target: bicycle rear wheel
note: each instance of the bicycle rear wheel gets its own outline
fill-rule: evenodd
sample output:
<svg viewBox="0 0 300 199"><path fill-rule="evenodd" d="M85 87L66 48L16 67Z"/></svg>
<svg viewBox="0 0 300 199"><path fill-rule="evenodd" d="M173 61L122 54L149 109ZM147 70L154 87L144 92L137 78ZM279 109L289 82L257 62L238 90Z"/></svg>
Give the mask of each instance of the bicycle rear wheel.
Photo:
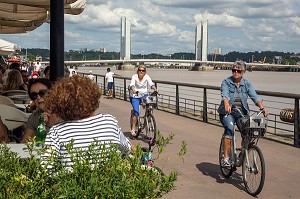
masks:
<svg viewBox="0 0 300 199"><path fill-rule="evenodd" d="M136 132L135 130L136 136L132 136L136 138L138 137L140 133L139 124L139 119L138 117L135 127ZM130 122L130 130L132 128L133 118L134 114L133 116L133 113L131 113Z"/></svg>
<svg viewBox="0 0 300 199"><path fill-rule="evenodd" d="M157 130L156 127L156 122L154 117L153 114L149 113L147 116L146 121L146 135L148 139L153 139L155 142ZM154 145L154 142L151 144Z"/></svg>
<svg viewBox="0 0 300 199"><path fill-rule="evenodd" d="M259 194L262 190L264 185L265 179L265 164L263 155L260 149L257 145L251 145L248 149L248 158L249 162L247 162L247 158L246 157L244 158L242 168L243 178L246 190L250 195L255 196Z"/></svg>
<svg viewBox="0 0 300 199"><path fill-rule="evenodd" d="M224 152L223 139L222 137L219 149L219 163L222 176L226 177L224 178L228 178L232 175L233 171L233 167L232 166L228 167L223 167L222 165L222 161L224 158Z"/></svg>

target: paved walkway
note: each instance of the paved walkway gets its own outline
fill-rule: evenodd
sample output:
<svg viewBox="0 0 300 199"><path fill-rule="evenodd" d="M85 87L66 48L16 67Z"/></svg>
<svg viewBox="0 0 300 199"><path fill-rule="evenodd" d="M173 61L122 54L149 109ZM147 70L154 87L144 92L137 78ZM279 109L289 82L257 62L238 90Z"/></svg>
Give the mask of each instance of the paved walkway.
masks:
<svg viewBox="0 0 300 199"><path fill-rule="evenodd" d="M225 179L220 175L220 171L218 163L218 152L220 139L223 131L221 127L182 117L161 111L155 109L155 116L157 123L157 127L164 136L174 132L175 136L173 143L167 147L167 149L162 158L156 161L157 164L163 166L163 170L167 173L173 169L179 172L180 175L175 185L175 190L163 196L164 199L185 198L203 198L207 199L224 198L236 199L253 198L244 191L241 172L239 167L230 179ZM258 198L276 199L295 198L299 198L300 194L300 149L264 139L260 139L259 145L263 152L266 164L266 179L264 187ZM129 137L129 115L131 107L130 103L116 99L107 99L103 95L98 112L111 114L116 117L125 135ZM184 162L177 158L176 153L179 151L182 139L187 142L188 151L184 158ZM135 144L147 145L142 140L131 140Z"/></svg>

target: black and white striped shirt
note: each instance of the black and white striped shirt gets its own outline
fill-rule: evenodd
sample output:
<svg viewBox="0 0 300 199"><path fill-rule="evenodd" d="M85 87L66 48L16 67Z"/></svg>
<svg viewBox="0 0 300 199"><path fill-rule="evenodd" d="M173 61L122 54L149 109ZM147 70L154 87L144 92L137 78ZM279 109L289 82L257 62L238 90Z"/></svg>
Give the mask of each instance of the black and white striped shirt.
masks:
<svg viewBox="0 0 300 199"><path fill-rule="evenodd" d="M45 142L45 146L50 148L51 152L55 152L60 160L67 168L67 169L71 169L73 164L67 151L65 145L70 143L72 140L74 143L73 148L76 149L87 150L90 144L96 140L100 143L105 144L106 149L110 147L111 143L118 145L121 152L127 154L131 151L131 143L125 136L118 125L118 121L112 115L106 114L99 114L94 116L80 120L76 121L62 122L57 124L52 127L47 135ZM43 166L47 165L47 167L50 171L54 165L46 161L49 157L50 153L46 153L42 155L42 164Z"/></svg>

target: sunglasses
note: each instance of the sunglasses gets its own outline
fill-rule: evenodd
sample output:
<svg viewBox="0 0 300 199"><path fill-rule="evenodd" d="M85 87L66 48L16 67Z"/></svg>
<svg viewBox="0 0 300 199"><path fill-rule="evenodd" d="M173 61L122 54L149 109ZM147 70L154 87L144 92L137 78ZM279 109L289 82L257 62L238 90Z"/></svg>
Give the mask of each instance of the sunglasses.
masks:
<svg viewBox="0 0 300 199"><path fill-rule="evenodd" d="M140 70L140 69L137 71L141 72L145 72L147 70Z"/></svg>
<svg viewBox="0 0 300 199"><path fill-rule="evenodd" d="M233 69L232 68L232 73L236 73L236 72L240 74L244 71L243 70Z"/></svg>
<svg viewBox="0 0 300 199"><path fill-rule="evenodd" d="M29 94L30 99L32 100L36 100L38 96L42 97L49 91L47 89L43 89L41 90L37 93L38 92L33 92Z"/></svg>

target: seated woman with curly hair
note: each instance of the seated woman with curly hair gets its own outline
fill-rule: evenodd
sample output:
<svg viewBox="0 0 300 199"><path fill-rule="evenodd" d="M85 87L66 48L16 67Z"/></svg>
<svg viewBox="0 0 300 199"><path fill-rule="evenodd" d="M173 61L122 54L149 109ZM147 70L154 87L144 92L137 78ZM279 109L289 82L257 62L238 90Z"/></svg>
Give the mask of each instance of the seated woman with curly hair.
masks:
<svg viewBox="0 0 300 199"><path fill-rule="evenodd" d="M45 142L45 146L47 146L58 155L57 159L59 159L68 170L72 168L73 163L70 159L71 154L68 154L65 145L73 141L74 145L73 144L74 149L78 149L87 150L90 145L96 140L100 143L105 143L105 147L110 147L111 144L116 144L123 153L128 154L131 149L131 144L125 136L118 125L116 118L108 114L95 114L95 112L99 107L101 94L101 90L98 85L85 77L75 76L71 78L63 78L56 83L46 95L45 100L45 106L48 112L59 118L62 122L57 123L52 127L47 135ZM54 165L51 164L46 167L51 170ZM45 159L49 158L49 154L42 155Z"/></svg>

